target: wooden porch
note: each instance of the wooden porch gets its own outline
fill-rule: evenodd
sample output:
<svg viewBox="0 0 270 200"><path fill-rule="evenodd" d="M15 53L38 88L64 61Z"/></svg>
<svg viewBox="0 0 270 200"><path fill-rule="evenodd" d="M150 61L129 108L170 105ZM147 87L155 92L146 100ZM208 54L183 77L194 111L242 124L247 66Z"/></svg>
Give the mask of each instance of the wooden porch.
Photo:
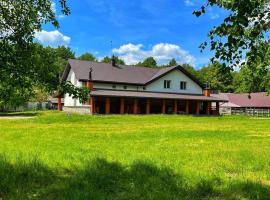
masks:
<svg viewBox="0 0 270 200"><path fill-rule="evenodd" d="M216 103L215 110L212 109L212 101L193 100L171 99L165 99L143 98L137 98L115 97L108 97L96 96L91 98L90 103L92 114L182 114L205 115L219 115L219 102L214 102Z"/></svg>

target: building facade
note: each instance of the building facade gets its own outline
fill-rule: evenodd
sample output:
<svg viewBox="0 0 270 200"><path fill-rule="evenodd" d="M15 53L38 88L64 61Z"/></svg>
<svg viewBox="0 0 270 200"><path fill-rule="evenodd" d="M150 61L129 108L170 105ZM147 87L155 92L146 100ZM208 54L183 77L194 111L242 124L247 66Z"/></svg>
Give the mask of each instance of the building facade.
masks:
<svg viewBox="0 0 270 200"><path fill-rule="evenodd" d="M180 65L171 67L161 68L150 68L133 66L117 65L114 63L107 63L84 61L70 59L62 77L62 81L68 81L78 87L88 87L90 90L89 101L82 103L68 94L64 94L64 105L63 110L69 112L74 112L94 114L143 114L158 113L169 114L173 113L178 114L203 114L210 115L219 114L219 103L227 101L210 95L210 89L204 88L203 84L199 82L197 78L193 76L182 67ZM215 110L212 109L212 103L215 103Z"/></svg>
<svg viewBox="0 0 270 200"><path fill-rule="evenodd" d="M212 95L212 96L223 99L228 101L220 104L220 114L227 115L240 115L259 116L263 116L270 117L270 94L266 92L261 92L257 93L242 93L238 94L230 93L223 93Z"/></svg>

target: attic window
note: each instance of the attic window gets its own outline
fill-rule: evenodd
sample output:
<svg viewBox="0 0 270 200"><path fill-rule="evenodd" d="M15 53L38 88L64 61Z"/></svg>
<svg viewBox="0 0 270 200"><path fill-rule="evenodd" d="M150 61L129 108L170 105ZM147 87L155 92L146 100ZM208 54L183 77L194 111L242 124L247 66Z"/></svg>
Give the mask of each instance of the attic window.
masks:
<svg viewBox="0 0 270 200"><path fill-rule="evenodd" d="M171 88L171 80L164 80L164 88L167 89Z"/></svg>
<svg viewBox="0 0 270 200"><path fill-rule="evenodd" d="M146 87L144 85L143 90L146 90Z"/></svg>
<svg viewBox="0 0 270 200"><path fill-rule="evenodd" d="M124 89L127 89L127 86L123 86Z"/></svg>
<svg viewBox="0 0 270 200"><path fill-rule="evenodd" d="M182 90L186 90L186 86L187 84L185 81L181 81L180 84L180 89Z"/></svg>
<svg viewBox="0 0 270 200"><path fill-rule="evenodd" d="M112 85L112 88L115 89L116 87L116 85Z"/></svg>

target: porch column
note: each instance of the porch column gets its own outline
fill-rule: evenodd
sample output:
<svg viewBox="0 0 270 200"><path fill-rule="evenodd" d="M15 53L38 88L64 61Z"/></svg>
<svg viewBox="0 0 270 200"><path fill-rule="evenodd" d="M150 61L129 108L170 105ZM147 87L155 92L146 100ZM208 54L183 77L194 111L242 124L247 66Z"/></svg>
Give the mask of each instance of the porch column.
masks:
<svg viewBox="0 0 270 200"><path fill-rule="evenodd" d="M216 102L216 115L220 115L219 108L219 102Z"/></svg>
<svg viewBox="0 0 270 200"><path fill-rule="evenodd" d="M89 100L89 104L91 109L91 113L94 114L95 114L95 99L92 95Z"/></svg>
<svg viewBox="0 0 270 200"><path fill-rule="evenodd" d="M62 100L61 95L59 95L58 98L58 111L62 111L62 103L61 98Z"/></svg>
<svg viewBox="0 0 270 200"><path fill-rule="evenodd" d="M133 109L133 113L136 114L137 114L138 110L138 99L134 99Z"/></svg>
<svg viewBox="0 0 270 200"><path fill-rule="evenodd" d="M106 97L105 102L105 112L106 114L110 114L110 98L108 97Z"/></svg>
<svg viewBox="0 0 270 200"><path fill-rule="evenodd" d="M196 106L196 114L199 115L200 113L200 108L201 102L199 101L197 101Z"/></svg>
<svg viewBox="0 0 270 200"><path fill-rule="evenodd" d="M147 99L146 102L146 114L150 114L150 99Z"/></svg>
<svg viewBox="0 0 270 200"><path fill-rule="evenodd" d="M206 113L208 115L210 115L211 109L211 102L207 102Z"/></svg>
<svg viewBox="0 0 270 200"><path fill-rule="evenodd" d="M178 108L178 101L176 100L174 100L174 113L177 114Z"/></svg>
<svg viewBox="0 0 270 200"><path fill-rule="evenodd" d="M190 101L186 100L185 109L185 113L188 114L189 114L189 102Z"/></svg>
<svg viewBox="0 0 270 200"><path fill-rule="evenodd" d="M124 110L125 100L126 99L122 98L120 100L120 114L124 114Z"/></svg>
<svg viewBox="0 0 270 200"><path fill-rule="evenodd" d="M163 98L162 103L161 112L162 114L166 114L166 100L164 99Z"/></svg>

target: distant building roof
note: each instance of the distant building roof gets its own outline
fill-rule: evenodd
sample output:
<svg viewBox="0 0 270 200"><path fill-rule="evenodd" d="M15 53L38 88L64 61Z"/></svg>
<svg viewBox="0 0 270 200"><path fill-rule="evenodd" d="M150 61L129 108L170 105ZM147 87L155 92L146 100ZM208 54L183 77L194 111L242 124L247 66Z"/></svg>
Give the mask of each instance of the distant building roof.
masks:
<svg viewBox="0 0 270 200"><path fill-rule="evenodd" d="M120 97L147 98L166 99L176 99L193 100L212 101L221 102L225 102L227 101L216 97L207 97L202 95L198 95L192 94L194 95L186 94L167 93L155 92L146 92L140 91L142 92L134 91L129 91L109 90L101 90L97 89L90 92L91 96L99 96Z"/></svg>
<svg viewBox="0 0 270 200"><path fill-rule="evenodd" d="M266 107L270 107L270 94L263 92L259 93L240 93L242 94L227 93L213 94L210 96L217 97L223 99L228 100L228 103L225 103L220 106L227 107L259 107L263 108Z"/></svg>
<svg viewBox="0 0 270 200"><path fill-rule="evenodd" d="M85 81L89 79L89 72L92 67L92 81L97 82L101 82L120 83L140 85L145 85L157 79L174 70L179 70L191 79L196 83L202 88L205 86L195 77L188 72L182 67L180 65L176 66L169 67L163 68L153 68L133 66L122 65L118 65L114 66L110 63L95 62L78 60L73 59L69 59L68 64L65 70L63 75L62 80L66 80L66 79L71 68L73 70L77 79L81 81Z"/></svg>

